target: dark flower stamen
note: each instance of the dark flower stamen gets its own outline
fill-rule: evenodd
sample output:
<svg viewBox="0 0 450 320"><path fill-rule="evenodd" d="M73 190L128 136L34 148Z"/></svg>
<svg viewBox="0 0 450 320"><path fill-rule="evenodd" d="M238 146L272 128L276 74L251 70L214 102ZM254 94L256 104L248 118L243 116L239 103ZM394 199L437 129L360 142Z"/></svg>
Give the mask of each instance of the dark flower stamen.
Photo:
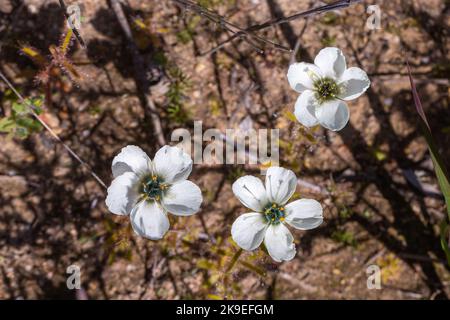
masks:
<svg viewBox="0 0 450 320"><path fill-rule="evenodd" d="M154 175L153 175L143 180L141 194L146 198L159 201L164 191L168 188L167 184L162 183L161 179Z"/></svg>
<svg viewBox="0 0 450 320"><path fill-rule="evenodd" d="M285 220L285 208L274 203L267 205L264 211L264 217L267 222L267 223L276 225Z"/></svg>
<svg viewBox="0 0 450 320"><path fill-rule="evenodd" d="M331 78L325 77L326 78L321 78L317 79L314 83L314 92L315 90L317 100L321 103L331 100L336 99L340 93L341 91L341 87L337 84L335 80Z"/></svg>

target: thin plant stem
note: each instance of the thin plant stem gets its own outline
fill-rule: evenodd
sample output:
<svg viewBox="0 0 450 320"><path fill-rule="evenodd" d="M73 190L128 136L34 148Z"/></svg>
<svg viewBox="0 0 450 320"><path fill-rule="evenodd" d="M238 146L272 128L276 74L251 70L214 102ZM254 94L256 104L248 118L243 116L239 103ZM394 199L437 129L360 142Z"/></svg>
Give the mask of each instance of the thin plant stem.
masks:
<svg viewBox="0 0 450 320"><path fill-rule="evenodd" d="M241 247L234 255L230 263L226 269L225 271L226 273L230 272L235 265L238 261L243 252L243 250Z"/></svg>
<svg viewBox="0 0 450 320"><path fill-rule="evenodd" d="M205 8L193 1L189 0L171 0L179 6L192 11L205 18L217 24L224 29L232 34L229 38L221 42L214 48L202 54L207 55L215 52L222 48L227 44L237 39L243 39L259 53L265 52L254 42L258 42L269 45L275 49L283 51L292 52L292 49L279 44L258 35L254 32L260 31L275 26L296 20L331 11L345 8L362 1L363 0L339 0L335 2L294 14L287 17L272 19L260 24L256 24L245 28L243 28L227 20L222 16L212 11Z"/></svg>
<svg viewBox="0 0 450 320"><path fill-rule="evenodd" d="M52 137L64 147L68 153L72 155L81 165L81 166L85 168L89 171L91 175L103 188L107 189L106 185L98 175L93 171L89 165L85 162L65 143L61 139L54 131L46 122L42 120L36 112L36 107L24 99L24 98L15 88L2 72L0 70L0 77L7 85L13 92L21 102L23 105L27 106L28 110L33 117L50 133Z"/></svg>

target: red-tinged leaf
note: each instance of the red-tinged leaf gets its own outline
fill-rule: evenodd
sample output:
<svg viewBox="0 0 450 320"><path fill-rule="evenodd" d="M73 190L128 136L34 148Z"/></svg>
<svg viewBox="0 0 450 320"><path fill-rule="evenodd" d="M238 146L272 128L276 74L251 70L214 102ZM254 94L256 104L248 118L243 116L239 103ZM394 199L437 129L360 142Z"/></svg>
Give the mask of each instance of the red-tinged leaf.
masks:
<svg viewBox="0 0 450 320"><path fill-rule="evenodd" d="M407 64L408 74L412 91L414 101L417 111L422 119L424 123L425 123L431 133L431 129L428 123L426 116L424 112L423 107L414 82L409 64L408 60L406 63Z"/></svg>
<svg viewBox="0 0 450 320"><path fill-rule="evenodd" d="M432 135L431 128L428 122L416 87L410 69L409 63L407 61L407 66L414 102L418 113L421 119L421 126L430 152L438 182L446 203L448 217L450 220L450 187L448 171L444 165L440 154L439 153ZM450 250L448 242L448 232L447 221L442 222L446 226L441 228L441 244L445 253L449 266L450 264Z"/></svg>

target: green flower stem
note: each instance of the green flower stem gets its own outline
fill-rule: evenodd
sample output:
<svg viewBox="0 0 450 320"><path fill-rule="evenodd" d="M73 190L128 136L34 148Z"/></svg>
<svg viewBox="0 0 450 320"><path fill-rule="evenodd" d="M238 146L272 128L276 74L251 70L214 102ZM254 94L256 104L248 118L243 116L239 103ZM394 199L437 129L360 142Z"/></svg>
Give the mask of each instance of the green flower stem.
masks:
<svg viewBox="0 0 450 320"><path fill-rule="evenodd" d="M241 247L234 255L230 263L226 269L226 273L230 272L235 265L239 259L243 252L243 250Z"/></svg>

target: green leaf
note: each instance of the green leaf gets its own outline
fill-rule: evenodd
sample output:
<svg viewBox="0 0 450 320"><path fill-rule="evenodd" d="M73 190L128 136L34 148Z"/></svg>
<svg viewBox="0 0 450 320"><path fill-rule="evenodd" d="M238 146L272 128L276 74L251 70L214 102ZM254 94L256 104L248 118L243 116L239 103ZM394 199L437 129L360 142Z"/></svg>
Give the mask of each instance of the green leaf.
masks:
<svg viewBox="0 0 450 320"><path fill-rule="evenodd" d="M424 112L422 104L413 79L411 73L411 71L408 64L408 70L411 87L414 100L417 111L419 113L421 120L421 124L424 136L428 145L429 150L431 155L439 185L444 196L447 208L448 216L450 220L450 185L448 177L448 173L443 163L441 156L438 151L434 140L432 135L431 130Z"/></svg>
<svg viewBox="0 0 450 320"><path fill-rule="evenodd" d="M16 136L20 138L20 139L24 139L28 137L29 133L30 133L28 129L24 127L17 127L15 131Z"/></svg>
<svg viewBox="0 0 450 320"><path fill-rule="evenodd" d="M443 221L440 226L440 238L441 246L446 256L447 262L450 266L450 250L447 239L449 227L445 220Z"/></svg>
<svg viewBox="0 0 450 320"><path fill-rule="evenodd" d="M211 262L205 259L200 259L197 263L197 267L201 269L208 270L212 270L216 269L214 263Z"/></svg>
<svg viewBox="0 0 450 320"><path fill-rule="evenodd" d="M17 102L14 102L12 106L13 111L17 114L29 113L28 112L28 106L25 105Z"/></svg>
<svg viewBox="0 0 450 320"><path fill-rule="evenodd" d="M430 152L438 182L446 203L448 219L450 219L450 187L448 171L444 165L442 158L438 151L428 122L418 93L410 69L409 63L407 61L407 66L410 83L413 97L416 109L420 117L420 124ZM450 267L450 249L448 245L448 225L446 221L444 221L445 227L441 227L441 244L446 255Z"/></svg>
<svg viewBox="0 0 450 320"><path fill-rule="evenodd" d="M266 271L261 268L255 265L245 261L240 261L240 264L246 268L256 273L262 277L265 277L266 275Z"/></svg>
<svg viewBox="0 0 450 320"><path fill-rule="evenodd" d="M44 101L44 96L34 98L26 99L27 103L33 106L35 110L35 111L38 115L41 114L42 110L42 108Z"/></svg>
<svg viewBox="0 0 450 320"><path fill-rule="evenodd" d="M11 118L7 117L0 119L0 132L2 132L9 133L13 131L16 126L15 122Z"/></svg>
<svg viewBox="0 0 450 320"><path fill-rule="evenodd" d="M378 149L374 149L376 150L373 150L373 153L376 159L381 162L387 159L387 154L382 151Z"/></svg>

